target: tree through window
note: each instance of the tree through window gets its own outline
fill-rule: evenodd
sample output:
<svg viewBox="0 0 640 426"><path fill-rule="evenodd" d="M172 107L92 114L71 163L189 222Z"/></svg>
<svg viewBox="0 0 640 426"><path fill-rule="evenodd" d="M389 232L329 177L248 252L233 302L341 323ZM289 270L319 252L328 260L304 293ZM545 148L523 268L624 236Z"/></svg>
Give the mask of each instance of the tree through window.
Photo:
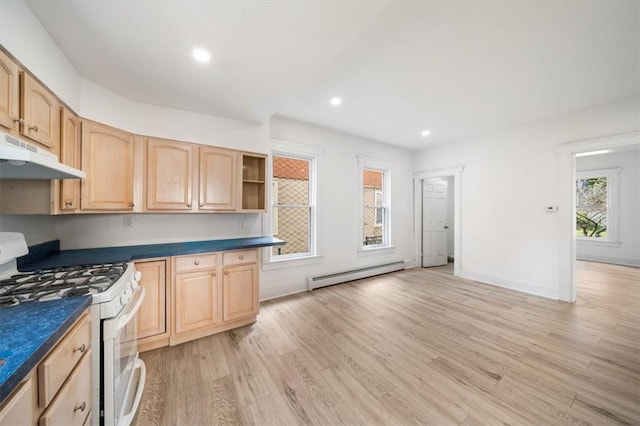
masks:
<svg viewBox="0 0 640 426"><path fill-rule="evenodd" d="M596 238L607 239L607 234L609 207L608 198L608 178L604 176L596 177L582 178L576 179L576 231L578 237L587 238Z"/></svg>

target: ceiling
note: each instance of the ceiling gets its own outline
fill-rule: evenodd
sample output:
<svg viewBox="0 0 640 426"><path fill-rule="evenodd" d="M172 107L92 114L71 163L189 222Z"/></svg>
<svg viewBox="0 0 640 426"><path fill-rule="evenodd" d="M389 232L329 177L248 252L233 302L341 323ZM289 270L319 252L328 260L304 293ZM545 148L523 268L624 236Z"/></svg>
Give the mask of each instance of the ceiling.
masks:
<svg viewBox="0 0 640 426"><path fill-rule="evenodd" d="M510 127L640 96L640 3L635 0L494 1L326 0L249 1L131 0L127 1L25 0L31 9L83 77L135 101L264 124L274 113L415 150L433 144L450 143ZM193 47L206 47L214 57L209 64L200 64L191 59ZM341 96L343 103L336 108L328 102L334 96ZM419 134L424 128L432 131L427 139Z"/></svg>

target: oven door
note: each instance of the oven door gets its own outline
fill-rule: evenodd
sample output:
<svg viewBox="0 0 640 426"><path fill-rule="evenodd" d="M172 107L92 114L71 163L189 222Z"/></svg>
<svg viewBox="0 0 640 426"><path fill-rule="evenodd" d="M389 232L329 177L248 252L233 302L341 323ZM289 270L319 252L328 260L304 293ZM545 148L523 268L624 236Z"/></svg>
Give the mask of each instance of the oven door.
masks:
<svg viewBox="0 0 640 426"><path fill-rule="evenodd" d="M144 363L138 359L136 324L136 315L144 299L145 292L143 287L137 287L131 300L115 318L103 320L103 390L103 419L105 425L128 426L136 410L144 385ZM127 404L129 410L125 413L125 402L131 399L130 394L135 391L135 398ZM141 374L133 374L136 369L142 369ZM138 382L133 383L134 377Z"/></svg>

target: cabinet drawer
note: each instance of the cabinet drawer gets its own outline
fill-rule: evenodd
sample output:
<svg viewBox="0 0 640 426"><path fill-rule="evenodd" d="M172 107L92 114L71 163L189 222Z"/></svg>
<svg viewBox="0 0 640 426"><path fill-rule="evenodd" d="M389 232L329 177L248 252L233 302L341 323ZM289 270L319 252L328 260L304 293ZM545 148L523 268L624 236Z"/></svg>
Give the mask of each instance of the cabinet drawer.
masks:
<svg viewBox="0 0 640 426"><path fill-rule="evenodd" d="M34 403L32 395L33 379L29 378L26 382L21 383L13 395L6 401L0 410L0 425L5 426L10 426L24 424L30 424L32 420Z"/></svg>
<svg viewBox="0 0 640 426"><path fill-rule="evenodd" d="M183 272L194 271L205 269L215 268L217 264L217 254L202 254L198 255L194 255L175 257L175 273Z"/></svg>
<svg viewBox="0 0 640 426"><path fill-rule="evenodd" d="M91 342L91 328L88 312L78 322L75 326L57 346L38 367L38 397L40 406L45 407L50 403L68 376L85 352L89 350Z"/></svg>
<svg viewBox="0 0 640 426"><path fill-rule="evenodd" d="M51 404L43 414L40 419L39 426L63 425L68 426L83 425L92 409L91 405L92 401L91 390L91 368L90 359L91 350L87 350L71 375Z"/></svg>
<svg viewBox="0 0 640 426"><path fill-rule="evenodd" d="M240 264L249 263L257 263L257 250L253 249L251 250L247 250L227 252L223 253L223 262L224 266Z"/></svg>

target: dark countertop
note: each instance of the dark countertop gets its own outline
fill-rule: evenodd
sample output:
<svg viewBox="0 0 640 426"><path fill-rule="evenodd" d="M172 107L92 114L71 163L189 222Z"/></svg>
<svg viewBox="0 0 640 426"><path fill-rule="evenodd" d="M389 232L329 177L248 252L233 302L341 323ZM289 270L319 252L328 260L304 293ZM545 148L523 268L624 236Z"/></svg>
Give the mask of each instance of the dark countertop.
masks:
<svg viewBox="0 0 640 426"><path fill-rule="evenodd" d="M91 303L91 297L83 296L42 302L23 303L16 306L0 308L0 358L5 362L0 364L0 404L12 391L30 372L41 361L44 356L59 340Z"/></svg>
<svg viewBox="0 0 640 426"><path fill-rule="evenodd" d="M283 240L271 237L250 237L246 238L186 242L128 246L70 250L54 251L42 256L25 256L18 261L18 270L23 271L28 271L78 265L85 265L123 261L129 261L148 258L164 257L191 254L254 248L274 246L284 244Z"/></svg>

